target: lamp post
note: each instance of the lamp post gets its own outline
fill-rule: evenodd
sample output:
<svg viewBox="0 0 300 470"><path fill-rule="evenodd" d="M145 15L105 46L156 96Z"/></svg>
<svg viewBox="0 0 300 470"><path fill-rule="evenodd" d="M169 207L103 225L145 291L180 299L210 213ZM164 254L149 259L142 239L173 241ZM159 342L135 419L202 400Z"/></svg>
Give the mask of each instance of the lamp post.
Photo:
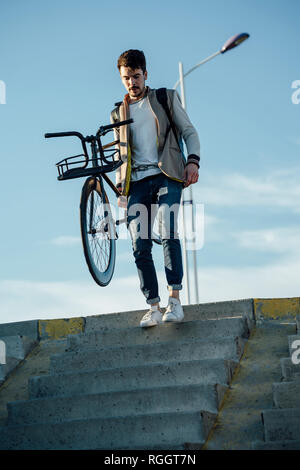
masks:
<svg viewBox="0 0 300 470"><path fill-rule="evenodd" d="M195 244L194 215L193 200L192 187L190 184L189 189L189 199L184 199L185 192L183 192L182 205L183 231L183 260L187 299L187 304L190 304L190 290L188 266L188 260L186 246L185 207L189 204L191 205L191 218L193 238L192 241L192 245L194 268L194 279L196 303L199 303L197 266L197 262ZM185 110L186 108L185 87L184 82L185 77L191 73L200 66L212 59L218 55L223 54L228 51L239 45L249 37L249 33L241 33L230 38L225 42L221 49L206 58L194 66L185 73L184 72L182 62L179 62L179 78L173 87L175 89L180 85L182 106Z"/></svg>

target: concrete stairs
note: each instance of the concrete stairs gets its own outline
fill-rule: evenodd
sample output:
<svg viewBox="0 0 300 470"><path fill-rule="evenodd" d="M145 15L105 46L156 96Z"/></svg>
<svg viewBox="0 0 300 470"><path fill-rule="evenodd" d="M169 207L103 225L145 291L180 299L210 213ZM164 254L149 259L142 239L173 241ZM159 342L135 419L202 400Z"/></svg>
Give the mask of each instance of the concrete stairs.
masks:
<svg viewBox="0 0 300 470"><path fill-rule="evenodd" d="M25 336L17 335L10 335L6 336L0 336L0 347L1 351L0 358L0 386L3 384L10 374L24 359L31 350L36 346L37 342L33 339L29 337Z"/></svg>
<svg viewBox="0 0 300 470"><path fill-rule="evenodd" d="M252 445L252 449L257 450L300 450L300 315L296 315L296 325L297 335L289 335L287 339L290 353L290 357L280 359L281 370L282 372L281 382L273 383L273 408L263 410L261 415L264 428L264 441L254 441Z"/></svg>
<svg viewBox="0 0 300 470"><path fill-rule="evenodd" d="M28 399L8 402L6 426L0 427L0 449L103 449L107 450L128 449L201 449L214 423L226 392L243 353L244 347L254 322L252 305L250 301L224 302L185 307L185 322L178 324L162 324L156 327L141 329L138 325L143 312L127 312L117 314L86 317L84 332L67 336L65 351L51 355L49 373L30 377L28 383Z"/></svg>

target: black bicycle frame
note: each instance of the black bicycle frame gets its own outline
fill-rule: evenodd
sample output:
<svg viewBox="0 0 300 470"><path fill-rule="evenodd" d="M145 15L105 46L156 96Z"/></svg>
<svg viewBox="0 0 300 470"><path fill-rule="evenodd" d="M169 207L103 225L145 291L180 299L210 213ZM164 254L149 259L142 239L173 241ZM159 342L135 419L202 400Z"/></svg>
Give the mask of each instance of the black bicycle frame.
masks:
<svg viewBox="0 0 300 470"><path fill-rule="evenodd" d="M99 169L99 173L94 176L100 177L98 178L100 179L102 177L110 187L112 189L116 196L120 195L119 191L117 190L115 186L105 172L100 170L103 165L103 161L108 164L110 164L110 163L105 157L102 144L100 139L99 136L90 136L85 139L85 140L91 144L92 164L93 167ZM100 158L96 155L99 151L100 157ZM101 184L101 190L103 190L102 183ZM100 159L101 165L99 165L99 159ZM98 145L98 150L97 148Z"/></svg>

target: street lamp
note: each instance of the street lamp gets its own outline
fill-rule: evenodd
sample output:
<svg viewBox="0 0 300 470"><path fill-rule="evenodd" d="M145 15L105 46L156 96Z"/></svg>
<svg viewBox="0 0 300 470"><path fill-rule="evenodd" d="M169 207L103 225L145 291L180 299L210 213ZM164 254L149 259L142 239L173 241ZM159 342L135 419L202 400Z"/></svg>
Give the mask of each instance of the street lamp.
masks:
<svg viewBox="0 0 300 470"><path fill-rule="evenodd" d="M191 204L192 226L192 231L193 235L192 244L194 267L194 277L195 289L196 303L199 303L198 286L197 264L195 244L194 215L193 204L192 187L190 184L189 189L189 198L184 200L184 195L187 192L183 192L182 208L183 226L183 251L184 271L186 284L187 300L187 304L190 304L190 290L188 266L188 262L186 246L185 214L185 207L187 204ZM239 45L249 37L249 33L241 33L230 38L225 42L221 49L200 62L184 73L182 62L179 62L179 78L172 89L176 89L180 83L181 95L181 99L183 108L186 109L185 89L184 84L184 78L200 66L212 59L218 55L223 54L228 51Z"/></svg>

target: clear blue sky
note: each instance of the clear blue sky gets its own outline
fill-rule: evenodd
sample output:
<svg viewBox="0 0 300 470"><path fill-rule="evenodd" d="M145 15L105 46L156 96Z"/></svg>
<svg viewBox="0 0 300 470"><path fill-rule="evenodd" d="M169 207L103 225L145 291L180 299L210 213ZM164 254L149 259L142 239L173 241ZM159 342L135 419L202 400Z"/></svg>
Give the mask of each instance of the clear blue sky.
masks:
<svg viewBox="0 0 300 470"><path fill-rule="evenodd" d="M79 202L82 180L58 182L55 165L62 157L78 153L78 143L70 139L44 140L44 132L77 130L87 135L95 132L99 125L108 123L110 110L125 95L116 66L118 55L128 48L142 49L147 57L149 87L173 87L178 77L178 61L182 61L186 70L219 49L228 38L240 32L248 32L251 36L245 43L199 68L186 79L187 110L199 134L201 145L201 169L199 181L193 188L195 202L205 206L205 244L197 253L200 302L253 297L282 297L299 296L300 260L300 191L299 187L300 105L292 103L292 82L300 79L299 60L299 24L300 4L298 0L202 0L135 2L84 0L20 1L12 0L1 5L0 54L0 79L6 83L6 104L0 104L1 198L1 234L0 323L35 318L66 317L145 308L133 259L129 240L120 240L114 279L107 288L99 288L91 278L85 264L79 237ZM154 255L161 286L162 306L166 302L167 293L160 247L154 247Z"/></svg>

